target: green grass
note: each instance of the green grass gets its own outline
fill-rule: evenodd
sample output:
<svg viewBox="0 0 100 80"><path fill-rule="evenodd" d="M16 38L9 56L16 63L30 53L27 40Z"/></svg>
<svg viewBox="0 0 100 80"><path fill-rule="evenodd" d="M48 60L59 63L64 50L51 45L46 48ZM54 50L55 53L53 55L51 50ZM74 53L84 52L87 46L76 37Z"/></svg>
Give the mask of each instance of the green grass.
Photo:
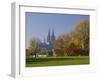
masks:
<svg viewBox="0 0 100 80"><path fill-rule="evenodd" d="M67 56L65 57L47 57L45 58L41 57L33 58L35 57L30 57L26 59L26 67L35 67L48 66L55 66L68 65L78 65L85 64L89 64L89 56Z"/></svg>

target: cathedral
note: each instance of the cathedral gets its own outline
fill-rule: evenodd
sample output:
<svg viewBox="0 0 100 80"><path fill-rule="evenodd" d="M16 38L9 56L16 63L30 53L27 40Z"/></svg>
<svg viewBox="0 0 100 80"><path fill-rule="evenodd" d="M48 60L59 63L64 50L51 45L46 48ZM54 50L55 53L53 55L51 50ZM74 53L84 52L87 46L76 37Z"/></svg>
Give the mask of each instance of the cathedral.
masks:
<svg viewBox="0 0 100 80"><path fill-rule="evenodd" d="M56 39L54 31L54 29L51 30L51 32L49 28L48 32L47 37L43 39L45 40L40 44L39 48L41 49L39 50L45 50L52 51L52 50L54 47L54 42Z"/></svg>

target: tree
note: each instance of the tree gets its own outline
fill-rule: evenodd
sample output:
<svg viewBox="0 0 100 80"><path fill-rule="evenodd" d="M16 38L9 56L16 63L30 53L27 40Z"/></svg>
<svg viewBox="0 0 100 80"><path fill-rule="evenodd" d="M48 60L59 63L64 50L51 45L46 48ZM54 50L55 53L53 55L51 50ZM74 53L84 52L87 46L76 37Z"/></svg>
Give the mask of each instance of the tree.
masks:
<svg viewBox="0 0 100 80"><path fill-rule="evenodd" d="M41 42L40 39L36 38L32 38L30 41L30 48L29 46L30 54L31 52L34 56L35 54L35 58L37 56L37 52L39 52L39 46Z"/></svg>
<svg viewBox="0 0 100 80"><path fill-rule="evenodd" d="M74 31L72 31L69 33L65 34L61 34L57 39L55 43L55 49L60 51L62 55L68 55L66 54L70 55L74 55L78 53L80 54L83 53L81 54L86 53L85 55L87 55L89 52L89 21L87 20L83 20L79 22L73 30ZM63 51L65 48L69 50L67 51ZM67 48L71 48L75 50L72 50L72 51Z"/></svg>
<svg viewBox="0 0 100 80"><path fill-rule="evenodd" d="M79 43L81 44L81 48L84 49L89 49L89 21L87 20L82 20L84 21L80 21L78 25L76 27L74 31L74 35L77 36L75 38L78 42Z"/></svg>

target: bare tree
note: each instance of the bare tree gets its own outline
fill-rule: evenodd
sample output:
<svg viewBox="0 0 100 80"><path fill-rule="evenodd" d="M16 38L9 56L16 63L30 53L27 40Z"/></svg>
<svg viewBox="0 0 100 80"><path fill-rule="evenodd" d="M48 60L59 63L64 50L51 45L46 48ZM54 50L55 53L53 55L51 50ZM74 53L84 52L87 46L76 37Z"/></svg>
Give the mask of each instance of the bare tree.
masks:
<svg viewBox="0 0 100 80"><path fill-rule="evenodd" d="M37 52L39 51L39 46L41 42L40 39L36 38L32 38L30 41L30 45L29 49L32 54L36 56L35 57L37 56Z"/></svg>

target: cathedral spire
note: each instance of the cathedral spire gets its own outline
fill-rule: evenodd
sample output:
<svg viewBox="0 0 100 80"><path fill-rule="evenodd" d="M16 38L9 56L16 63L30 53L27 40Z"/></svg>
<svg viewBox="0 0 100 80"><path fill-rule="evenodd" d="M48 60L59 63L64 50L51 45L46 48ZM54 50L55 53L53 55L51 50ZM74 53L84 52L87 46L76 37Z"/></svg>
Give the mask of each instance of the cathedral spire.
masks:
<svg viewBox="0 0 100 80"><path fill-rule="evenodd" d="M53 29L52 27L52 35L51 36L53 42L55 39L54 27Z"/></svg>
<svg viewBox="0 0 100 80"><path fill-rule="evenodd" d="M50 35L50 30L49 28L47 38L47 42L49 42L49 44L51 40Z"/></svg>

